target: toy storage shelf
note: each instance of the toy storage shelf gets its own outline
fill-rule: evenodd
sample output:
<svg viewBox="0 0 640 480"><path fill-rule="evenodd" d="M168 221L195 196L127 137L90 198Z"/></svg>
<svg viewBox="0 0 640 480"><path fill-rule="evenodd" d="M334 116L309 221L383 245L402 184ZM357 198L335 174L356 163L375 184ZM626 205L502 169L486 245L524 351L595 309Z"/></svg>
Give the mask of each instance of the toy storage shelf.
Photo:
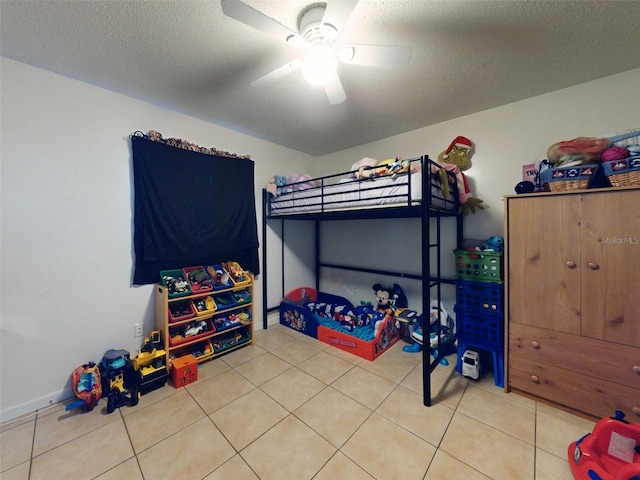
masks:
<svg viewBox="0 0 640 480"><path fill-rule="evenodd" d="M196 359L200 363L253 343L253 293L254 277L250 274L250 282L234 285L228 288L194 294L186 296L170 297L167 287L160 285L156 285L155 297L156 329L161 331L162 338L166 352L166 365L170 368L172 358L176 358L191 353ZM238 300L223 308L217 305L213 311L197 312L193 309L193 314L187 318L179 318L174 322L170 316L170 308L182 302L186 304L204 299L209 296L222 298L226 296ZM172 343L170 334L171 330L183 328L194 322L206 322L208 331ZM243 323L221 325L221 319L226 316L241 313L248 313L248 320Z"/></svg>

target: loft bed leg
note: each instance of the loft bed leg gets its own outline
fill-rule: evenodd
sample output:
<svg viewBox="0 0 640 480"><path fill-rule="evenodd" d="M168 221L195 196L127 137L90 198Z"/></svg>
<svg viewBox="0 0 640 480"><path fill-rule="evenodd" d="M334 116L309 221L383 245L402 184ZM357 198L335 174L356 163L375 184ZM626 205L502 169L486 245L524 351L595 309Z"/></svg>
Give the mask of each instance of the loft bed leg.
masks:
<svg viewBox="0 0 640 480"><path fill-rule="evenodd" d="M268 192L264 188L262 191L262 217L263 221L262 230L262 291L263 329L268 329L267 314L268 312L267 295L267 224L268 219L267 210Z"/></svg>
<svg viewBox="0 0 640 480"><path fill-rule="evenodd" d="M314 221L315 229L315 287L316 291L320 291L320 230L320 222L317 220Z"/></svg>
<svg viewBox="0 0 640 480"><path fill-rule="evenodd" d="M281 221L281 294L280 298L284 298L285 294L285 269L284 271L285 263L285 221L283 218Z"/></svg>
<svg viewBox="0 0 640 480"><path fill-rule="evenodd" d="M430 364L431 350L430 343L428 339L428 329L430 302L430 284L431 280L430 263L430 215L429 217L431 199L429 191L430 175L430 166L428 157L422 156L422 193L421 228L421 245L422 249L421 256L422 263L421 267L422 277L422 301L423 323L423 334L424 336L422 354L423 384L423 404L429 408L431 405L431 388L430 375L431 371Z"/></svg>

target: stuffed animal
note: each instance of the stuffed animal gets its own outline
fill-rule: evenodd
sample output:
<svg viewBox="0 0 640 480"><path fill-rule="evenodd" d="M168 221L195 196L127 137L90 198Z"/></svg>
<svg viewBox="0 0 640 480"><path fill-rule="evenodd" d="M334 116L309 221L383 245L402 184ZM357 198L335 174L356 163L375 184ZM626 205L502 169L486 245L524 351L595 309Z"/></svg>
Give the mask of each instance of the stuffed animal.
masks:
<svg viewBox="0 0 640 480"><path fill-rule="evenodd" d="M357 179L371 179L387 175L389 171L389 165L385 162L391 162L391 159L387 160L383 160L374 166L363 166L358 169Z"/></svg>
<svg viewBox="0 0 640 480"><path fill-rule="evenodd" d="M400 156L398 156L394 159L390 159L384 160L377 165L380 167L385 167L384 175L390 175L394 177L399 174L409 171L409 161L402 161Z"/></svg>
<svg viewBox="0 0 640 480"><path fill-rule="evenodd" d="M394 177L399 174L409 171L409 162L401 160L400 156L383 160L374 165L366 164L359 166L358 170L355 177L360 180L365 179L369 179L389 175Z"/></svg>
<svg viewBox="0 0 640 480"><path fill-rule="evenodd" d="M291 191L298 191L318 187L320 183L315 182L310 175L305 173L291 174L286 180L286 184L290 186Z"/></svg>
<svg viewBox="0 0 640 480"><path fill-rule="evenodd" d="M375 294L375 305L377 311L386 311L391 309L393 297L392 296L392 289L388 287L385 287L380 284L376 284L372 287Z"/></svg>
<svg viewBox="0 0 640 480"><path fill-rule="evenodd" d="M267 191L269 191L273 196L277 196L286 193L290 190L286 187L287 183L287 177L280 175L274 175L270 180L266 187Z"/></svg>
<svg viewBox="0 0 640 480"><path fill-rule="evenodd" d="M504 241L502 237L498 236L493 236L486 240L483 244L483 249L486 251L501 252L504 248Z"/></svg>
<svg viewBox="0 0 640 480"><path fill-rule="evenodd" d="M394 309L401 309L408 308L408 300L401 287L397 284L393 284L391 289L392 305Z"/></svg>
<svg viewBox="0 0 640 480"><path fill-rule="evenodd" d="M472 152L473 144L467 137L459 136L454 139L446 150L440 153L438 157L438 162L444 167L439 172L443 192L448 192L448 180L447 171L452 171L455 176L458 189L460 208L462 212L466 215L470 212L476 214L476 208L480 209L484 209L483 200L472 196L467 180L463 172L471 167L470 157ZM451 165L458 168L451 168Z"/></svg>

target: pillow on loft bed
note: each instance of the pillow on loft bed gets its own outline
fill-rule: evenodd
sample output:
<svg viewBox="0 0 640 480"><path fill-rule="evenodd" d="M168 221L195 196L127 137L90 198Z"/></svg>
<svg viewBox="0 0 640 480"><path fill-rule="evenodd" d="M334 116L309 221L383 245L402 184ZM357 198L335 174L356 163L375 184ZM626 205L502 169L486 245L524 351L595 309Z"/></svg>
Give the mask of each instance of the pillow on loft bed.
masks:
<svg viewBox="0 0 640 480"><path fill-rule="evenodd" d="M299 191L317 187L319 186L319 183L312 178L309 174L303 173L299 173L290 175L287 179L287 186L289 186L289 191Z"/></svg>
<svg viewBox="0 0 640 480"><path fill-rule="evenodd" d="M374 167L378 165L379 161L375 159L367 157L365 157L352 164L350 171L351 171L350 177L355 179L361 167Z"/></svg>

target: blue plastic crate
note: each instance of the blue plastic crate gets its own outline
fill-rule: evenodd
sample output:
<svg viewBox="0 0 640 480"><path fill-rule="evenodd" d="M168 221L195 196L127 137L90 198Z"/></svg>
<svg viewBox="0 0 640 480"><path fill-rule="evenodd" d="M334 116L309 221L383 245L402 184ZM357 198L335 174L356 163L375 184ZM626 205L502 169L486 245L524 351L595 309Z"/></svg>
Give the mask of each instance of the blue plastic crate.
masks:
<svg viewBox="0 0 640 480"><path fill-rule="evenodd" d="M472 343L480 347L484 346L489 349L494 348L504 348L504 318L502 314L492 313L484 313L455 306L456 315L456 330L459 342Z"/></svg>
<svg viewBox="0 0 640 480"><path fill-rule="evenodd" d="M492 313L503 314L504 290L503 284L484 282L476 282L459 279L456 282L456 305L466 310L472 310L484 313Z"/></svg>

